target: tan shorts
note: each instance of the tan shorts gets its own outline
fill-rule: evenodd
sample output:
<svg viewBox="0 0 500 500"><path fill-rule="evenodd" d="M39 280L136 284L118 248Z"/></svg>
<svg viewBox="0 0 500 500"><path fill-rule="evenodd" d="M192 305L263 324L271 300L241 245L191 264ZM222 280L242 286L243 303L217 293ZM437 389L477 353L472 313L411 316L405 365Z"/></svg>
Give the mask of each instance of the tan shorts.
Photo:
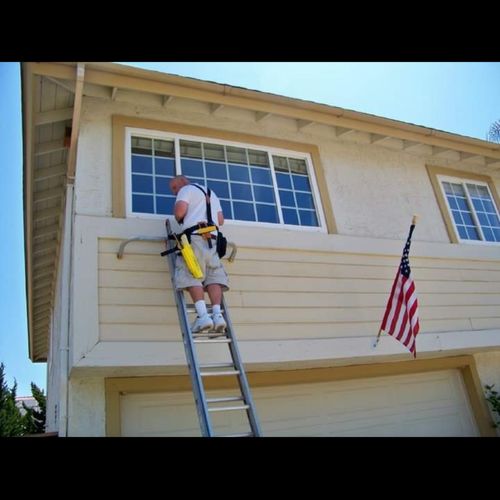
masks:
<svg viewBox="0 0 500 500"><path fill-rule="evenodd" d="M179 290L194 286L202 286L206 289L206 285L221 284L223 291L229 290L228 283L228 277L218 255L217 256L215 241L212 241L212 248L210 249L207 242L200 236L192 235L191 240L191 245L195 254L203 274L203 278L199 279L194 278L188 269L182 256L177 254L175 264L175 274L174 279L177 290Z"/></svg>

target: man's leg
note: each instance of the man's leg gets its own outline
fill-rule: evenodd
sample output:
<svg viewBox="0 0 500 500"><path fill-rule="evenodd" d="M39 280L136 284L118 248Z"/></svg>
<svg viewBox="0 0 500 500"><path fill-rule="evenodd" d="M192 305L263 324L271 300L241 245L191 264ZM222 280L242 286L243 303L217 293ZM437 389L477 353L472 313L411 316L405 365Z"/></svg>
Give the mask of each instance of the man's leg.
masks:
<svg viewBox="0 0 500 500"><path fill-rule="evenodd" d="M196 311L198 316L191 328L191 331L194 333L208 330L212 329L214 325L213 321L210 317L207 312L206 304L204 298L204 292L202 286L192 286L187 288L190 295L195 306Z"/></svg>
<svg viewBox="0 0 500 500"><path fill-rule="evenodd" d="M218 332L224 332L226 328L226 322L223 317L221 313L222 289L221 284L211 284L206 287L211 301L213 312L212 318L214 325L214 329Z"/></svg>

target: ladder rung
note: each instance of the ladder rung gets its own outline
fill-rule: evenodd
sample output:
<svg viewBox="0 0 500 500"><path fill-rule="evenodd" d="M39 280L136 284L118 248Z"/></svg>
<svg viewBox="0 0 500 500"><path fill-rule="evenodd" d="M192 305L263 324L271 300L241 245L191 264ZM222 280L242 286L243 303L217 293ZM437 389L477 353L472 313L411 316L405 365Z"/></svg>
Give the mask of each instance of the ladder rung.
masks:
<svg viewBox="0 0 500 500"><path fill-rule="evenodd" d="M213 437L251 437L255 435L251 432L247 433L230 434L222 435L217 435Z"/></svg>
<svg viewBox="0 0 500 500"><path fill-rule="evenodd" d="M225 337L226 339L226 332L216 332L213 330L209 331L195 333L192 333L193 338L214 338Z"/></svg>
<svg viewBox="0 0 500 500"><path fill-rule="evenodd" d="M207 403L214 403L225 402L238 401L242 401L245 399L241 396L233 396L229 397L209 398L205 399Z"/></svg>
<svg viewBox="0 0 500 500"><path fill-rule="evenodd" d="M232 411L237 410L245 410L249 408L249 405L243 405L241 406L234 406L220 407L208 408L208 411L211 412Z"/></svg>
<svg viewBox="0 0 500 500"><path fill-rule="evenodd" d="M227 338L220 338L204 339L200 339L196 338L192 340L195 343L230 343L231 341L231 339Z"/></svg>
<svg viewBox="0 0 500 500"><path fill-rule="evenodd" d="M186 311L191 313L196 311L194 304L186 304ZM212 313L212 306L207 304L207 313L210 314ZM225 312L224 311L224 310L225 309L221 308L221 313Z"/></svg>
<svg viewBox="0 0 500 500"><path fill-rule="evenodd" d="M204 364L201 364L198 366L202 369L207 368L234 368L234 364L232 363L208 363Z"/></svg>
<svg viewBox="0 0 500 500"><path fill-rule="evenodd" d="M218 376L235 375L239 375L241 371L237 370L233 370L235 371L222 371L204 372L200 372L200 375L203 376Z"/></svg>

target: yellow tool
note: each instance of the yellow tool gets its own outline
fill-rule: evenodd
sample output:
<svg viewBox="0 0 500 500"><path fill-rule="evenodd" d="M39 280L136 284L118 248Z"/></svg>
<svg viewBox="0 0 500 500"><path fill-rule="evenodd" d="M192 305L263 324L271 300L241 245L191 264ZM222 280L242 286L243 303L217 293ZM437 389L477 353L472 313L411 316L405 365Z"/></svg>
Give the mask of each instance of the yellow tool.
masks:
<svg viewBox="0 0 500 500"><path fill-rule="evenodd" d="M186 264L189 270L195 279L203 279L203 273L200 267L195 254L185 234L183 234L179 240L176 235L177 245Z"/></svg>
<svg viewBox="0 0 500 500"><path fill-rule="evenodd" d="M196 234L200 234L198 235L204 234L215 230L218 228L214 225L212 225L208 226L202 227L196 230Z"/></svg>

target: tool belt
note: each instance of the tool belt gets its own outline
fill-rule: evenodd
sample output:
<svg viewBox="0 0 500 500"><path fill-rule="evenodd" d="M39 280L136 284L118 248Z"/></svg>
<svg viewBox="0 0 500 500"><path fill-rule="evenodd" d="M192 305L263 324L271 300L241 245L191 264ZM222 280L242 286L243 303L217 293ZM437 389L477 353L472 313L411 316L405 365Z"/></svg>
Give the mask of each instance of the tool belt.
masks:
<svg viewBox="0 0 500 500"><path fill-rule="evenodd" d="M191 239L191 235L198 235L202 236L206 234L215 230L217 231L217 235L210 235L210 237L206 237L208 242L209 248L212 248L212 240L216 240L216 251L220 259L226 255L227 245L227 240L217 226L212 224L202 222L198 224L184 230L183 234L186 234L190 243Z"/></svg>
<svg viewBox="0 0 500 500"><path fill-rule="evenodd" d="M179 234L174 234L168 235L168 239L175 240L176 246L161 253L161 257L174 252L182 256L188 269L195 279L203 279L203 274L195 254L189 241L187 235L183 233Z"/></svg>
<svg viewBox="0 0 500 500"><path fill-rule="evenodd" d="M216 240L216 251L220 259L226 254L227 246L227 240L215 225L209 225L206 223L200 223L185 229L182 233L169 235L168 238L176 241L177 246L161 253L161 256L165 256L177 251L179 256L182 252L182 240L183 236L191 249L191 236L202 236L215 230L217 230L217 236L210 234L209 245L211 249L212 240Z"/></svg>

